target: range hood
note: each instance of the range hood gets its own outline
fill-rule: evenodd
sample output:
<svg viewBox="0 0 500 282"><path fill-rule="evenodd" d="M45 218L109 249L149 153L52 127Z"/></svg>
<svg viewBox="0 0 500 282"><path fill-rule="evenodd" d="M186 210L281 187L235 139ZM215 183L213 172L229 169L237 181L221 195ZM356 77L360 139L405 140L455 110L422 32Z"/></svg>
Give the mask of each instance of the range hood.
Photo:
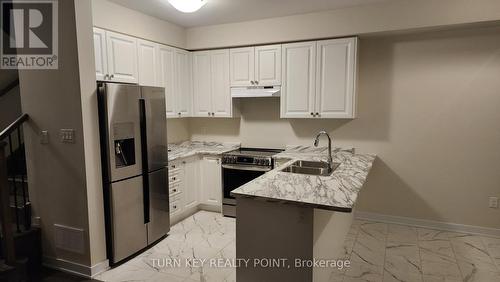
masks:
<svg viewBox="0 0 500 282"><path fill-rule="evenodd" d="M231 97L234 98L238 98L261 97L279 97L280 95L281 86L252 86L248 87L232 87L231 90Z"/></svg>

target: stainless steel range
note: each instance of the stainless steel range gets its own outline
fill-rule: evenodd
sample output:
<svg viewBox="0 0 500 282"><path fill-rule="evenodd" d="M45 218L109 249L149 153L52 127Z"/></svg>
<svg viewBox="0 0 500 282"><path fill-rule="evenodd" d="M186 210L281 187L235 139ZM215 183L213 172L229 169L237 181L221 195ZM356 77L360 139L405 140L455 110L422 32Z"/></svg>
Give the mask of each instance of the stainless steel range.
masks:
<svg viewBox="0 0 500 282"><path fill-rule="evenodd" d="M229 152L222 155L222 173L223 177L222 181L223 187L223 216L236 217L236 199L230 195L231 191L260 176L274 168L274 161L272 156L284 150L277 149L245 148L240 148L240 149Z"/></svg>

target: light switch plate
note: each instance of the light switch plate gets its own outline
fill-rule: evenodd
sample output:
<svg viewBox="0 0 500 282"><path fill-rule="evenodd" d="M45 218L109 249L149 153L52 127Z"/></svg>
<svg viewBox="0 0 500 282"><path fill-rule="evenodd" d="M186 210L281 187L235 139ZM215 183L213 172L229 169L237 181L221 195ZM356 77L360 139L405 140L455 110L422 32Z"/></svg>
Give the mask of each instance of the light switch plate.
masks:
<svg viewBox="0 0 500 282"><path fill-rule="evenodd" d="M60 130L60 134L61 142L64 143L74 143L75 141L75 130L73 129L62 129Z"/></svg>
<svg viewBox="0 0 500 282"><path fill-rule="evenodd" d="M489 197L489 207L492 208L498 208L498 197Z"/></svg>
<svg viewBox="0 0 500 282"><path fill-rule="evenodd" d="M49 134L47 130L43 130L42 132L41 130L40 137L40 143L43 144L48 144L49 142Z"/></svg>

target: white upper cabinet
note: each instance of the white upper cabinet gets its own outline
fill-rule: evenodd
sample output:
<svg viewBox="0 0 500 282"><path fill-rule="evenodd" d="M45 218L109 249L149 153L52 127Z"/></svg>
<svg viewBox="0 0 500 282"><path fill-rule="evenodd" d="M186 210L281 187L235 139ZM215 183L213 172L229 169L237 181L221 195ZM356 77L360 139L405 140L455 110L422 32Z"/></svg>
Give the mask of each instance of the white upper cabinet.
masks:
<svg viewBox="0 0 500 282"><path fill-rule="evenodd" d="M284 44L282 50L282 72L281 118L355 118L356 94L357 38L343 38L321 41Z"/></svg>
<svg viewBox="0 0 500 282"><path fill-rule="evenodd" d="M255 67L254 59L255 47L246 47L244 48L240 48L230 49L230 74L231 86L251 86L254 80L254 65Z"/></svg>
<svg viewBox="0 0 500 282"><path fill-rule="evenodd" d="M186 117L191 115L192 107L191 65L191 56L190 52L179 49L175 49L174 57L175 63L175 80L174 87L176 95L177 105L176 109L178 117Z"/></svg>
<svg viewBox="0 0 500 282"><path fill-rule="evenodd" d="M94 27L93 32L96 76L96 80L129 83L147 86L165 87L167 118L190 117L233 117L239 115L238 107L234 107L240 100L231 98L231 87L268 86L281 86L280 111L281 118L356 118L357 43L356 37L292 43L239 48L191 52L167 46Z"/></svg>
<svg viewBox="0 0 500 282"><path fill-rule="evenodd" d="M193 66L193 116L202 117L233 117L232 105L232 101L230 93L229 74L230 65L229 64L229 50L225 49L221 50L192 52Z"/></svg>
<svg viewBox="0 0 500 282"><path fill-rule="evenodd" d="M104 30L97 28L93 28L94 50L95 61L96 75L96 80L106 80L108 79L107 56L106 51L107 53L106 46L106 33Z"/></svg>
<svg viewBox="0 0 500 282"><path fill-rule="evenodd" d="M138 64L139 84L146 86L160 86L159 71L160 64L159 63L159 48L158 44L148 41L142 40L138 40L137 43Z"/></svg>
<svg viewBox="0 0 500 282"><path fill-rule="evenodd" d="M179 49L163 45L159 46L159 69L161 86L165 87L167 117L187 117L191 115L192 104L191 77L191 56L189 52Z"/></svg>
<svg viewBox="0 0 500 282"><path fill-rule="evenodd" d="M238 87L239 86L272 86L281 84L281 45L266 45L268 46L263 46L239 48L230 49L230 85Z"/></svg>
<svg viewBox="0 0 500 282"><path fill-rule="evenodd" d="M355 95L357 38L346 38L344 39L339 39L320 41L317 42L316 96L315 116L323 118L355 118Z"/></svg>
<svg viewBox="0 0 500 282"><path fill-rule="evenodd" d="M108 66L108 73L111 81L130 83L138 83L137 50L137 40L133 37L127 36L125 35L107 31L106 35Z"/></svg>
<svg viewBox="0 0 500 282"><path fill-rule="evenodd" d="M226 50L219 50L211 51L211 71L212 103L212 116L219 117L231 117L232 104L232 100L230 92L229 77L229 50L225 49Z"/></svg>
<svg viewBox="0 0 500 282"><path fill-rule="evenodd" d="M211 62L210 51L202 51L198 52L194 52L193 55L193 116L204 117L211 116L212 111L211 84Z"/></svg>
<svg viewBox="0 0 500 282"><path fill-rule="evenodd" d="M268 86L281 85L281 45L268 45L266 46L261 46L255 47L255 77L254 81L260 86Z"/></svg>
<svg viewBox="0 0 500 282"><path fill-rule="evenodd" d="M284 44L282 48L282 65L283 77L281 93L281 118L294 118L313 117L315 104L315 82L316 60L316 42L302 42L298 43Z"/></svg>
<svg viewBox="0 0 500 282"><path fill-rule="evenodd" d="M159 48L159 62L160 66L159 70L160 78L160 85L165 88L166 104L166 111L167 117L173 117L177 116L176 105L176 99L174 87L175 74L174 67L174 48L167 46L161 45Z"/></svg>

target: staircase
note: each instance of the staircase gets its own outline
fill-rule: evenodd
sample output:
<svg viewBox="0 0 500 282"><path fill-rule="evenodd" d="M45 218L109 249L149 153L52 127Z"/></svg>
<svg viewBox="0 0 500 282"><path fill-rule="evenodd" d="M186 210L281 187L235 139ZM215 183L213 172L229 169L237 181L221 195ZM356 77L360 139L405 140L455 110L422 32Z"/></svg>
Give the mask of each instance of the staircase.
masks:
<svg viewBox="0 0 500 282"><path fill-rule="evenodd" d="M33 228L31 224L31 204L29 198L24 141L23 134L23 124L30 119L27 114L24 114L16 120L0 133L0 254L0 281L16 282L21 281L31 281L30 277L35 277L41 265L41 234L39 228Z"/></svg>

